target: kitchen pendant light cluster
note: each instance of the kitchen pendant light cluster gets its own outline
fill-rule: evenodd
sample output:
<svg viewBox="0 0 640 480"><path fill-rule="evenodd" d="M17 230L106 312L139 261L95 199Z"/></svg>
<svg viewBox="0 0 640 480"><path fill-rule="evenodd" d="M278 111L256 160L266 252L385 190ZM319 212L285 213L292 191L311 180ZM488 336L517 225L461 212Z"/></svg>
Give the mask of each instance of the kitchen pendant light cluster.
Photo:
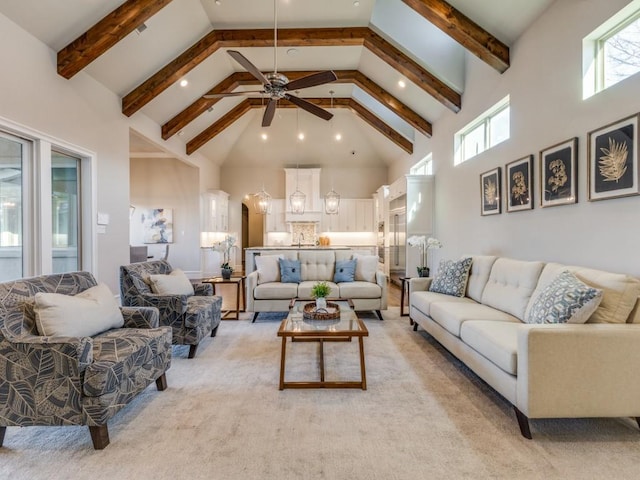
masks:
<svg viewBox="0 0 640 480"><path fill-rule="evenodd" d="M305 211L306 195L298 189L298 176L299 164L296 167L296 190L290 196L290 201L291 213L303 215ZM296 128L299 140L301 140L305 137L301 137L302 134L299 127L299 109L296 109ZM297 142L296 144L296 151L297 149Z"/></svg>
<svg viewBox="0 0 640 480"><path fill-rule="evenodd" d="M335 215L339 214L340 199L340 195L334 190L332 185L331 190L324 195L324 199L325 213L329 215ZM334 128L333 119L331 119L331 134L333 138L338 139L338 137L334 135ZM331 109L333 109L333 99L334 91L332 90L330 91L331 97ZM332 182L333 184L333 176L332 178Z"/></svg>
<svg viewBox="0 0 640 480"><path fill-rule="evenodd" d="M271 195L265 191L263 186L262 190L254 195L253 201L256 212L263 215L270 213L271 209Z"/></svg>

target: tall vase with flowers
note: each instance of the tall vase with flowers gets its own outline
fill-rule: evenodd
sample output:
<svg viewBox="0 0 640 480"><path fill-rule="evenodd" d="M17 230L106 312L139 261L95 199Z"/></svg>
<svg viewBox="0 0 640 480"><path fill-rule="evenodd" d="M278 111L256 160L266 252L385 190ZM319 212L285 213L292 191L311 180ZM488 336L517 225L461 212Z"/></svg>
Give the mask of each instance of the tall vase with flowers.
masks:
<svg viewBox="0 0 640 480"><path fill-rule="evenodd" d="M420 251L420 260L421 264L417 267L417 272L420 277L428 277L430 273L430 270L428 266L428 249L442 248L442 243L435 238L431 237L427 238L425 235L414 235L407 240L408 245L412 247L419 247Z"/></svg>
<svg viewBox="0 0 640 480"><path fill-rule="evenodd" d="M233 268L230 263L230 259L231 253L236 248L236 237L232 235L226 235L224 240L214 243L212 249L222 254L221 272L223 279L228 280L233 272Z"/></svg>

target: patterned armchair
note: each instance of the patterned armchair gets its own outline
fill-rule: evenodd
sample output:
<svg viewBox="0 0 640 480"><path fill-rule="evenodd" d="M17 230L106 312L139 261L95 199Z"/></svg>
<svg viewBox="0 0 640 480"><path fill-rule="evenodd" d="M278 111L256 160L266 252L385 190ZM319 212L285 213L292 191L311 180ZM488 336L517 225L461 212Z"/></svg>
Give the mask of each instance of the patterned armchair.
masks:
<svg viewBox="0 0 640 480"><path fill-rule="evenodd" d="M171 264L163 260L131 264L120 267L120 284L122 304L128 306L150 306L158 308L160 315L160 324L173 327L173 343L179 345L190 345L188 358L194 358L199 342L210 333L214 338L221 319L222 297L213 295L212 284L193 284L195 296L177 295L161 295L153 293L148 282L148 276L159 274L170 274L172 270Z"/></svg>
<svg viewBox="0 0 640 480"><path fill-rule="evenodd" d="M88 272L75 272L30 278L0 284L0 447L3 442L7 426L43 426L88 425L95 449L104 449L109 443L107 421L155 380L158 390L166 389L166 372L171 362L171 329L159 326L157 309L149 308L121 308L125 322L123 328L112 329L92 337L67 337L39 336L36 329L33 297L38 291L74 295L96 285L94 277Z"/></svg>

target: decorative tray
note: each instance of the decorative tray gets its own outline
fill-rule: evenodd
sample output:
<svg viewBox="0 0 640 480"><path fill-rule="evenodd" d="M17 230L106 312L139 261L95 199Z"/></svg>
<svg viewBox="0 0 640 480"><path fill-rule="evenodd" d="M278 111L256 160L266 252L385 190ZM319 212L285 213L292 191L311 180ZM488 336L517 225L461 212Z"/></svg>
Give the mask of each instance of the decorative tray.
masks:
<svg viewBox="0 0 640 480"><path fill-rule="evenodd" d="M338 304L330 302L327 302L327 307L325 310L324 308L317 310L315 303L308 303L304 305L303 312L303 319L322 320L330 320L340 318L340 309Z"/></svg>

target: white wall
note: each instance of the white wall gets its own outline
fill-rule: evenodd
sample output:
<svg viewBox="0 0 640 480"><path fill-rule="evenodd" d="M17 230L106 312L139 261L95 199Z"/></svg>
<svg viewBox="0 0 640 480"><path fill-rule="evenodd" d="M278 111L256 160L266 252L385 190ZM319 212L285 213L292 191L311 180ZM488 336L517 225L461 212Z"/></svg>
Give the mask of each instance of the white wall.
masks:
<svg viewBox="0 0 640 480"><path fill-rule="evenodd" d="M451 258L467 253L505 255L513 258L562 262L640 275L638 248L640 244L640 196L594 202L587 201L587 132L640 111L640 75L636 75L587 100L582 101L582 39L609 17L627 4L629 0L557 0L511 48L511 67L501 75L472 55L467 55L467 77L462 110L459 114L448 113L435 125L432 143L436 182L436 234L445 246L434 254L436 258ZM480 217L480 174L497 166L504 165L529 154L534 154L534 210L510 213ZM575 136L579 137L578 204L541 209L539 205L539 150ZM453 134L507 94L511 96L511 139L459 166L453 167Z"/></svg>
<svg viewBox="0 0 640 480"><path fill-rule="evenodd" d="M65 142L97 154L97 211L110 214L110 223L105 234L98 235L98 253L96 277L109 285L114 293L118 292L118 268L129 261L129 129L133 128L175 154L176 158L183 158L194 165L208 170L205 188L218 188L218 166L208 164L202 156L195 154L186 159L183 142L175 139L164 143L160 137L160 127L139 112L129 119L121 113L121 99L84 73L80 73L68 81L56 73L56 52L0 14L0 62L3 66L3 73L0 77L0 116ZM193 248L200 246L197 241Z"/></svg>

